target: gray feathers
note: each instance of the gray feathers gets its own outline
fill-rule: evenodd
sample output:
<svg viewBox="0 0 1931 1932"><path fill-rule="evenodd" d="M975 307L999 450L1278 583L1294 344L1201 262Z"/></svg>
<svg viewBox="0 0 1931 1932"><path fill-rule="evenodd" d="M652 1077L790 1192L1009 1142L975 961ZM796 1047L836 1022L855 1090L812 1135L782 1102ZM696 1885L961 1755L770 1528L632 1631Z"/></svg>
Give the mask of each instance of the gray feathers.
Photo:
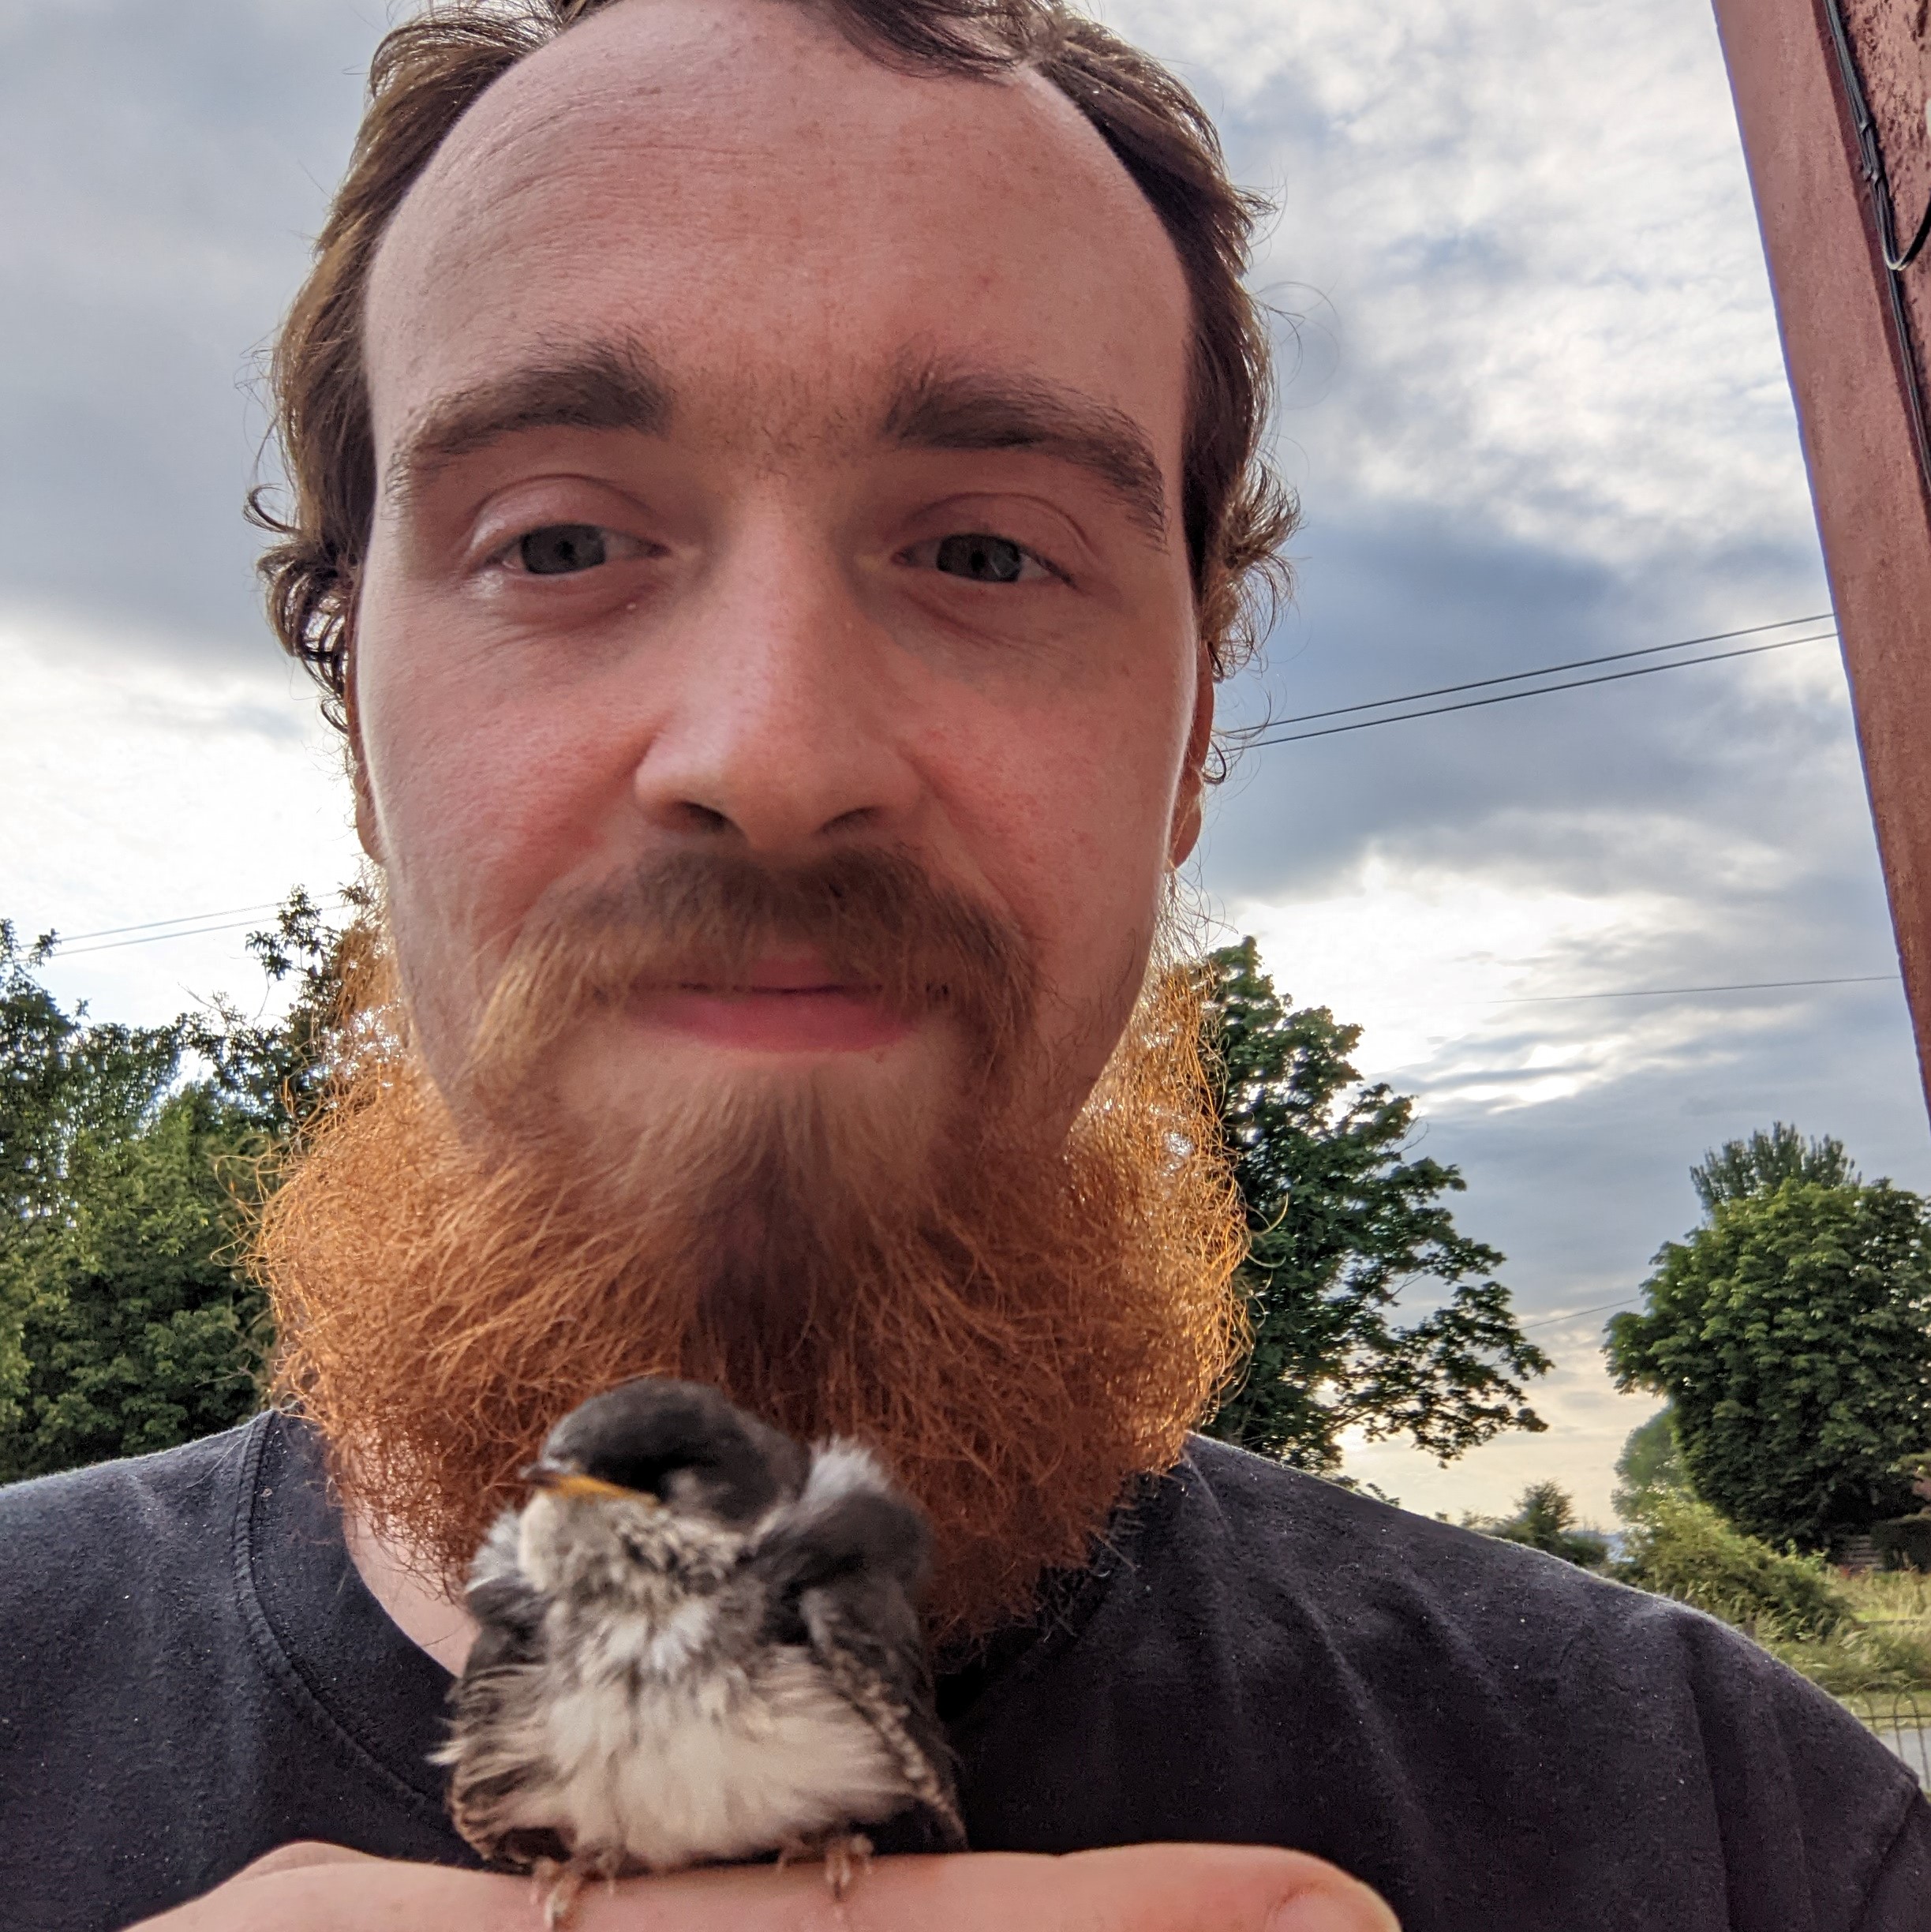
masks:
<svg viewBox="0 0 1931 1932"><path fill-rule="evenodd" d="M576 1873L661 1869L803 1849L917 1807L947 1847L964 1848L949 1748L933 1709L931 1677L915 1606L926 1566L926 1532L920 1515L864 1450L833 1442L810 1454L695 1384L645 1380L595 1398L558 1425L530 1477L537 1488L528 1505L499 1519L475 1561L468 1599L480 1635L451 1698L450 1807L458 1830L486 1859L516 1866L561 1863Z"/></svg>

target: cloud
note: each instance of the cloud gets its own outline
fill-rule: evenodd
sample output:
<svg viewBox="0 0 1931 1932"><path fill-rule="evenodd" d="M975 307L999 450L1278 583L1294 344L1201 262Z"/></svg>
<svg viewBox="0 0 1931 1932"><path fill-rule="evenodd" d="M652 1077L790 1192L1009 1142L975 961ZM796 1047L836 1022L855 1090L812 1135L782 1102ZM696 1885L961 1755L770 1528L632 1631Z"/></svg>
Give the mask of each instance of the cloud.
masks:
<svg viewBox="0 0 1931 1932"><path fill-rule="evenodd" d="M261 974L243 949L246 932L298 882L322 896L354 875L357 861L339 749L296 688L297 673L277 661L222 670L171 650L166 635L97 631L40 612L0 610L0 653L8 698L0 710L0 819L9 826L0 908L26 939L51 927L71 938L204 913L238 915L199 922L219 929L184 938L57 954L44 976L64 1002L85 999L99 1017L154 1024L219 991L250 1002L261 990Z"/></svg>
<svg viewBox="0 0 1931 1932"><path fill-rule="evenodd" d="M1768 509L1776 542L1807 543L1809 519L1754 220L1711 16L1697 8L1589 0L1552 9L1529 0L1421 0L1395 10L1355 0L1315 9L1243 0L1182 10L1136 0L1103 9L1121 28L1177 61L1222 118L1236 167L1279 191L1283 210L1259 273L1262 286L1313 290L1332 309L1341 340L1337 393L1318 403L1323 421L1306 480L1317 503L1337 493L1470 510L1486 528L1623 561L1693 523L1708 547L1761 544Z"/></svg>
<svg viewBox="0 0 1931 1932"><path fill-rule="evenodd" d="M337 0L217 0L192 8L157 7L143 0L63 0L60 7L13 6L0 20L0 171L9 183L7 277L0 284L0 331L9 348L0 369L0 515L10 536L0 564L0 599L58 606L129 627L185 657L241 661L266 646L251 575L256 541L239 515L266 425L251 391L256 355L293 292L352 135L368 54L381 27L368 9Z"/></svg>

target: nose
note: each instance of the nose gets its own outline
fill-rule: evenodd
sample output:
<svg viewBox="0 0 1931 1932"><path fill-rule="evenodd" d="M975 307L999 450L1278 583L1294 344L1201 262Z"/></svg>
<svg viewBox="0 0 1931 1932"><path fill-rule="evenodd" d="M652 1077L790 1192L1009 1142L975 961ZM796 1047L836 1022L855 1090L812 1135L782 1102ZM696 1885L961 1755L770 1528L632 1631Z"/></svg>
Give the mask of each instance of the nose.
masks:
<svg viewBox="0 0 1931 1932"><path fill-rule="evenodd" d="M653 658L668 680L668 699L634 773L634 798L653 827L672 835L728 836L765 856L806 856L829 841L856 836L898 839L908 833L922 787L905 749L907 732L906 670L889 631L866 608L855 574L809 518L776 510L750 520L719 553Z"/></svg>

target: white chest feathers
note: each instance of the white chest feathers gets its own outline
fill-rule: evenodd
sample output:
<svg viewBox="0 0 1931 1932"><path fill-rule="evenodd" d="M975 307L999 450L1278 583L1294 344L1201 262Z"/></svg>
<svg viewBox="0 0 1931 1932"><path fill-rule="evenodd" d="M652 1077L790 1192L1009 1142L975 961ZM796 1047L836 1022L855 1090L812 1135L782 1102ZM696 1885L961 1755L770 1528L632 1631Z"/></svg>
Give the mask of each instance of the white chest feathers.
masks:
<svg viewBox="0 0 1931 1932"><path fill-rule="evenodd" d="M541 1717L541 1756L554 1772L549 1790L533 1785L518 1822L560 1828L574 1847L621 1848L629 1858L656 1870L756 1855L784 1842L887 1817L905 1802L904 1777L875 1732L803 1650L769 1650L753 1675L717 1664L662 1670L691 1641L705 1605L681 1610L661 1632L612 1634L607 1669L586 1670L580 1683L552 1700ZM635 1664L620 1653L634 1646Z"/></svg>

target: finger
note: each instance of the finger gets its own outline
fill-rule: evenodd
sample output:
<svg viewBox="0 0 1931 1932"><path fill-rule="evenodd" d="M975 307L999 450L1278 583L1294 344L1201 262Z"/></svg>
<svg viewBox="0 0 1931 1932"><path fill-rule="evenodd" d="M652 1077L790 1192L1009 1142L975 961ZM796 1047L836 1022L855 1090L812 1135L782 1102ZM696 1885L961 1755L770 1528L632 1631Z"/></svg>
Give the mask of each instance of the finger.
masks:
<svg viewBox="0 0 1931 1932"><path fill-rule="evenodd" d="M904 1874L908 1896L903 1903L877 1894L875 1918L850 1915L861 1932L898 1932L915 1926L925 1932L975 1932L979 1926L1022 1924L1052 1932L1399 1932L1394 1915L1372 1892L1325 1862L1298 1853L1266 1848L1154 1844L1061 1856L919 1861L926 1869Z"/></svg>
<svg viewBox="0 0 1931 1932"><path fill-rule="evenodd" d="M675 1926L677 1932L986 1932L986 1928L1024 1925L1031 1932L1400 1932L1395 1916L1373 1892L1331 1866L1305 1855L1270 1848L1180 1844L1140 1846L1057 1856L998 1854L882 1859L863 1873L843 1901L835 1901L817 1868L739 1868L597 1887L585 1894L574 1922L578 1932L635 1932Z"/></svg>
<svg viewBox="0 0 1931 1932"><path fill-rule="evenodd" d="M530 1880L371 1857L338 1847L306 1845L280 1848L200 1899L129 1928L129 1932L544 1932L542 1900ZM264 1870L284 1852L324 1855ZM649 1923L640 1899L630 1923L638 1926Z"/></svg>

